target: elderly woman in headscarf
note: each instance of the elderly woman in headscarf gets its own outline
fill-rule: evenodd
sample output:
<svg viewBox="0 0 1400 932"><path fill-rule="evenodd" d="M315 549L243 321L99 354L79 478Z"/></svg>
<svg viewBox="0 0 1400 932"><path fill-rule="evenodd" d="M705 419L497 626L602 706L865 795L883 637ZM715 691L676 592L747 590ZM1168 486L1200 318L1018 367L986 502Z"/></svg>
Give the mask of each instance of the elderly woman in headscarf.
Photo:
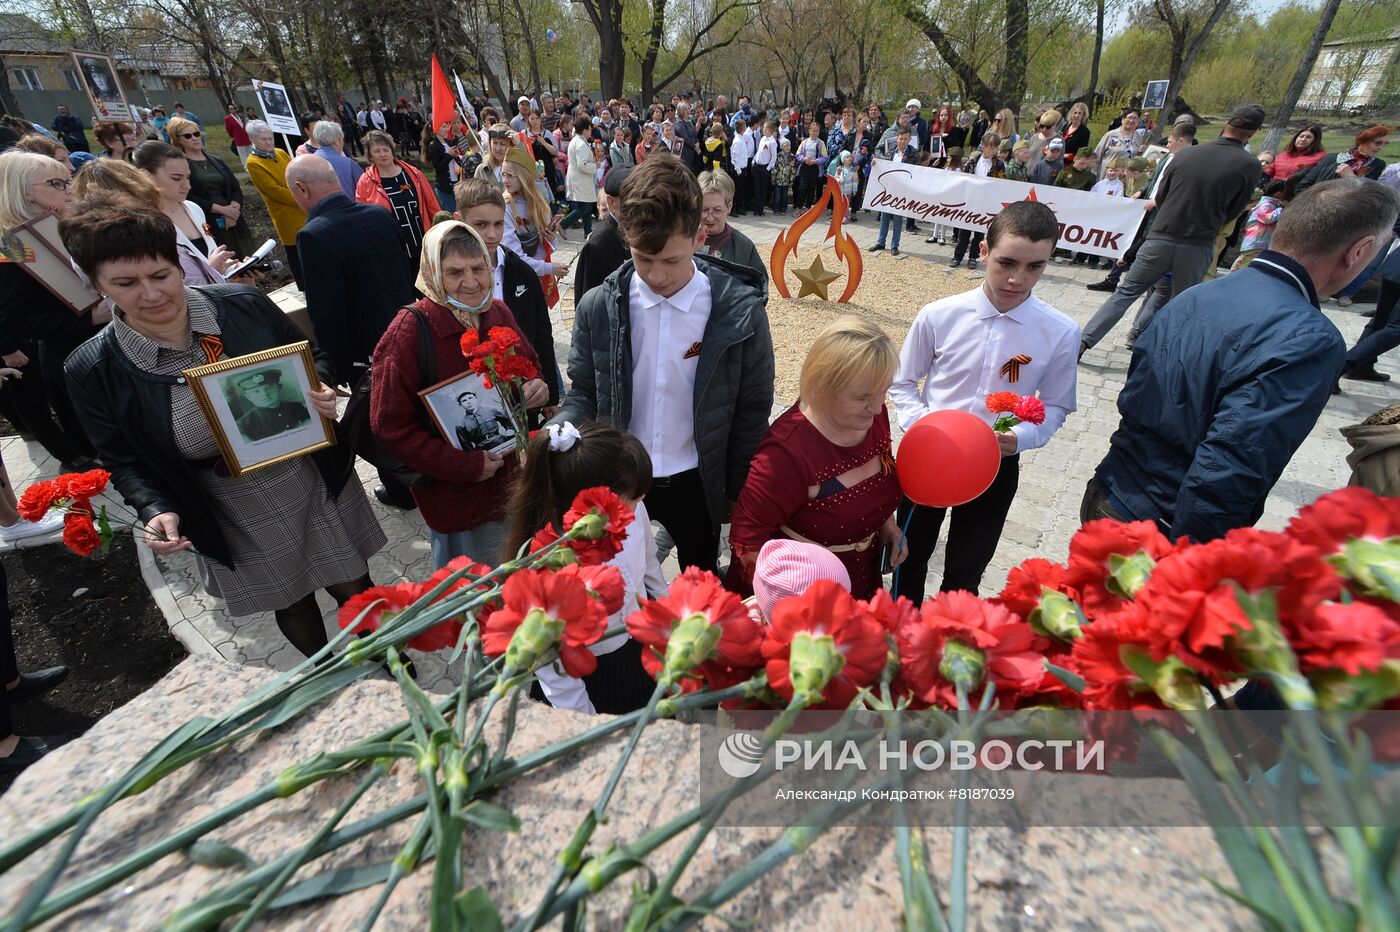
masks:
<svg viewBox="0 0 1400 932"><path fill-rule="evenodd" d="M516 352L538 365L538 358L507 305L494 297L492 263L479 233L456 220L436 223L424 237L417 287L426 297L399 311L374 350L370 426L387 451L431 481L411 491L428 528L434 563L439 568L462 554L493 565L501 559L508 531L505 512L512 478L519 467L513 453L461 448L456 432L439 431L425 412L418 392L448 380L470 376L469 361L461 351L461 337L470 327L485 340L493 327L508 327L520 336ZM525 406L536 409L548 403L549 389L545 382L536 377L523 383ZM419 328L428 328L435 351L430 372L419 371ZM483 387L479 376L451 386L453 400ZM495 392L475 396L495 401Z"/></svg>

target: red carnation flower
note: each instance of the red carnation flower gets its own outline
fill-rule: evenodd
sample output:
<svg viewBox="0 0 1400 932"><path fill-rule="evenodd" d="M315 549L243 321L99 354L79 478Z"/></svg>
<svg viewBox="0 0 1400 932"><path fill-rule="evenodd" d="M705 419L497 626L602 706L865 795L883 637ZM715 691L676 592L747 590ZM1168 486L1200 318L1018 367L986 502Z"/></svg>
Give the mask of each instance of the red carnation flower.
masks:
<svg viewBox="0 0 1400 932"><path fill-rule="evenodd" d="M790 702L795 693L792 647L797 638L805 636L821 641L829 637L834 651L829 676L813 708L845 709L855 699L860 689L874 684L884 669L888 648L884 630L871 612L863 610L847 591L832 580L818 580L802 594L780 600L773 609L772 622L762 648L770 687Z"/></svg>
<svg viewBox="0 0 1400 932"><path fill-rule="evenodd" d="M911 601L904 597L893 598L886 590L880 588L868 602L857 601L857 609L866 611L885 631L892 634L904 625L916 620L918 616L918 609Z"/></svg>
<svg viewBox="0 0 1400 932"><path fill-rule="evenodd" d="M1029 558L1009 572L1006 585L995 601L1024 619L1039 606L1044 589L1062 592L1074 598L1072 591L1066 592L1065 578L1067 574L1065 567L1041 558Z"/></svg>
<svg viewBox="0 0 1400 932"><path fill-rule="evenodd" d="M620 552L629 526L634 518L633 512L616 494L606 487L599 486L583 490L576 496L564 519L566 529L572 531L582 524L582 534L569 541L570 548L574 550L580 562L593 564L606 563Z"/></svg>
<svg viewBox="0 0 1400 932"><path fill-rule="evenodd" d="M406 610L422 597L427 591L422 585L412 582L402 582L398 584L375 586L357 594L340 607L336 621L341 628L349 628L357 634L371 633ZM463 626L460 620L450 619L408 639L406 647L425 652L431 652L456 645ZM369 607L363 618L355 619Z"/></svg>
<svg viewBox="0 0 1400 932"><path fill-rule="evenodd" d="M488 656L507 655L507 670L522 672L532 668L547 651L557 645L562 666L571 677L584 677L596 669L597 659L586 647L599 639L606 629L608 617L600 603L590 596L583 580L577 575L527 569L514 573L501 588L504 607L493 612L482 624L482 647Z"/></svg>
<svg viewBox="0 0 1400 932"><path fill-rule="evenodd" d="M94 469L89 471L60 475L56 481L59 487L65 491L70 498L84 503L105 491L111 476L110 472L102 469Z"/></svg>
<svg viewBox="0 0 1400 932"><path fill-rule="evenodd" d="M538 367L527 357L511 352L500 359L496 360L495 368L498 375L503 379L522 381L538 377L539 373Z"/></svg>
<svg viewBox="0 0 1400 932"><path fill-rule="evenodd" d="M625 600L626 584L619 569L611 565L597 565L587 566L576 563L562 568L557 572L575 575L583 581L590 595L599 601L606 614L610 616L620 611Z"/></svg>
<svg viewBox="0 0 1400 932"><path fill-rule="evenodd" d="M1074 642L1067 667L1084 679L1085 687L1082 697L1084 708L1091 710L1112 711L1166 712L1168 708L1150 685L1124 661L1124 651L1137 651L1145 657L1148 651L1136 640L1140 629L1135 623L1142 620L1141 606L1130 604L1121 614L1098 620L1083 631L1083 636Z"/></svg>
<svg viewBox="0 0 1400 932"><path fill-rule="evenodd" d="M1155 563L1173 551L1173 547L1152 522L1142 521L1123 523L1101 518L1083 525L1070 541L1069 556L1064 583L1079 593L1081 605L1092 620L1100 614L1116 611L1144 585ZM1129 558L1129 562L1115 569L1113 556Z"/></svg>
<svg viewBox="0 0 1400 932"><path fill-rule="evenodd" d="M919 699L949 709L957 708L957 690L951 677L954 666L962 666L971 687L989 678L997 684L999 694L1009 702L1015 695L1036 691L1045 671L1038 639L1028 625L1005 608L962 591L945 592L924 603L919 618L897 633L903 674Z"/></svg>
<svg viewBox="0 0 1400 932"><path fill-rule="evenodd" d="M469 556L458 556L432 574L420 587L421 594L425 595L459 570L466 569L468 574L454 581L448 588L435 602L440 601L453 594L466 589L473 589L479 594L484 594L493 588L491 583L479 583L475 580L494 572L491 566L473 561ZM498 598L477 606L472 610L478 620L482 620L501 603Z"/></svg>
<svg viewBox="0 0 1400 932"><path fill-rule="evenodd" d="M1278 617L1285 630L1300 630L1310 622L1318 605L1341 595L1341 579L1316 551L1283 534L1236 528L1221 539L1190 547L1160 562L1138 598L1149 616L1157 636L1152 644L1154 657L1159 660L1172 648L1184 662L1217 682L1246 672L1226 644L1239 633L1251 630L1254 625L1237 598L1237 589L1252 597L1271 591L1277 604Z"/></svg>
<svg viewBox="0 0 1400 932"><path fill-rule="evenodd" d="M22 517L31 522L38 522L53 508L61 503L66 497L66 492L60 488L56 480L47 480L31 484L20 497L17 510Z"/></svg>
<svg viewBox="0 0 1400 932"><path fill-rule="evenodd" d="M90 516L71 512L65 516L62 543L81 557L88 557L103 544Z"/></svg>
<svg viewBox="0 0 1400 932"><path fill-rule="evenodd" d="M1010 413L1020 421L1038 425L1044 422L1046 411L1045 404L1037 397L1028 395L1021 398L1019 402L1012 408Z"/></svg>
<svg viewBox="0 0 1400 932"><path fill-rule="evenodd" d="M488 335L490 342L505 350L519 345L519 337L516 331L509 327L499 326L489 328Z"/></svg>
<svg viewBox="0 0 1400 932"><path fill-rule="evenodd" d="M643 645L642 665L654 679L660 679L668 661L688 668L670 671L683 691L696 691L702 686L701 680L686 674L697 673L714 689L743 681L759 662L763 632L738 596L725 589L713 574L691 567L672 582L667 595L654 600L646 600L626 621L629 634ZM703 624L684 627L684 640L671 649L671 640L678 627L694 617L703 618ZM716 627L720 634L712 647L706 644Z"/></svg>
<svg viewBox="0 0 1400 932"><path fill-rule="evenodd" d="M1290 627L1290 641L1299 658L1300 668L1305 672L1330 669L1338 669L1353 677L1378 670L1387 660L1400 659L1400 625L1377 606L1360 601L1348 604L1328 603L1318 606L1307 623Z"/></svg>
<svg viewBox="0 0 1400 932"><path fill-rule="evenodd" d="M1022 401L1022 396L1014 392L1006 391L999 391L988 395L985 402L987 408L991 413L1004 414L1012 413L1017 405Z"/></svg>
<svg viewBox="0 0 1400 932"><path fill-rule="evenodd" d="M478 332L474 329L469 329L465 331L460 339L460 347L463 355L469 358L473 357L476 353L480 340Z"/></svg>
<svg viewBox="0 0 1400 932"><path fill-rule="evenodd" d="M1286 532L1289 536L1328 555L1338 552L1351 539L1382 541L1400 535L1400 498L1381 497L1366 489L1353 485L1327 494L1301 509L1288 525Z"/></svg>

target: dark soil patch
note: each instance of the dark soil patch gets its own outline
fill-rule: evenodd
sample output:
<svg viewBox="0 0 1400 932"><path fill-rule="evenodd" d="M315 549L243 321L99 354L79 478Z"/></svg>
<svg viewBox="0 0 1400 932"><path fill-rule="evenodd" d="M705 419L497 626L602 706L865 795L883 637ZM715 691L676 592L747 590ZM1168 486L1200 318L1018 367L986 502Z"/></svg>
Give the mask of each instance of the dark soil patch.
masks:
<svg viewBox="0 0 1400 932"><path fill-rule="evenodd" d="M187 656L184 648L171 634L140 573L133 539L119 534L106 555L82 559L59 544L11 551L3 557L8 578L13 625L20 670L29 671L60 664L70 667L69 676L55 691L12 709L19 734L82 734L97 720L147 689ZM8 787L8 781L0 780L0 791Z"/></svg>

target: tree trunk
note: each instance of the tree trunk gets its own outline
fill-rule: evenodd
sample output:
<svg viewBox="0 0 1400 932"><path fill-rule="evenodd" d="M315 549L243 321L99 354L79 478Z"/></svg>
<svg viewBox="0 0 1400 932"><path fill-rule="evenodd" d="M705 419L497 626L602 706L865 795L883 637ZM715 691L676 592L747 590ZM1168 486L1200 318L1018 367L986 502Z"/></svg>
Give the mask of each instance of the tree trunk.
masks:
<svg viewBox="0 0 1400 932"><path fill-rule="evenodd" d="M1325 0L1318 23L1290 84L1275 114L1267 135L1261 147L1261 151L1276 152L1318 56L1337 13L1341 0Z"/></svg>
<svg viewBox="0 0 1400 932"><path fill-rule="evenodd" d="M916 4L918 0L896 0L897 7L906 20L918 29L929 39L945 62L969 91L971 97L977 100L986 109L995 110L1001 95L981 79L972 63L963 58L941 27Z"/></svg>
<svg viewBox="0 0 1400 932"><path fill-rule="evenodd" d="M1018 114L1025 96L1027 80L1027 64L1029 37L1029 0L1005 0L1004 43L1005 55L999 91L998 107L1006 107Z"/></svg>
<svg viewBox="0 0 1400 932"><path fill-rule="evenodd" d="M648 106L652 96L655 92L654 83L654 74L663 35L667 0L652 0L652 18L648 32L646 49L640 59L641 81L641 101L644 106Z"/></svg>
<svg viewBox="0 0 1400 932"><path fill-rule="evenodd" d="M1210 15L1198 34L1191 40L1178 66L1175 54L1173 56L1174 67L1167 90L1166 101L1159 122L1159 129L1170 127L1178 112L1176 102L1197 56L1211 33L1231 4L1232 0L1215 0ZM1185 44L1187 26L1183 26L1180 41Z"/></svg>
<svg viewBox="0 0 1400 932"><path fill-rule="evenodd" d="M521 0L513 0L514 6L527 50L531 84L529 93L533 95L542 92L542 83L537 50Z"/></svg>
<svg viewBox="0 0 1400 932"><path fill-rule="evenodd" d="M25 117L24 113L13 93L10 83L10 74L4 63L3 56L0 56L0 107L4 112L17 117Z"/></svg>
<svg viewBox="0 0 1400 932"><path fill-rule="evenodd" d="M1095 110L1101 60L1104 42L1104 28L1106 0L1097 0L1096 8L1095 41L1088 88L1086 94L1086 105L1092 115Z"/></svg>

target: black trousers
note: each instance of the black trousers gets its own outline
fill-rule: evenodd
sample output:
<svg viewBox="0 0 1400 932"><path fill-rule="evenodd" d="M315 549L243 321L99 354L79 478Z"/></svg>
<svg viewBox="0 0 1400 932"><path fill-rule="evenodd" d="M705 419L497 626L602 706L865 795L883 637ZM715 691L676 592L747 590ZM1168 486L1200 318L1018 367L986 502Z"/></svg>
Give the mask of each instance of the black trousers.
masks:
<svg viewBox="0 0 1400 932"><path fill-rule="evenodd" d="M955 247L953 261L957 263L962 262L965 256L972 261L980 261L979 247L985 237L982 231L975 232L962 228L957 228L955 232Z"/></svg>
<svg viewBox="0 0 1400 932"><path fill-rule="evenodd" d="M752 168L746 168L735 173L735 181L736 191L734 205L735 213L747 213L751 208L753 185Z"/></svg>
<svg viewBox="0 0 1400 932"><path fill-rule="evenodd" d="M1002 458L998 473L992 484L982 495L968 503L952 508L941 591L964 590L977 594L986 567L994 555L1010 507L1018 487L1019 455ZM897 595L905 596L917 605L923 602L928 569L948 509L916 506L906 497L900 504L897 520L902 528L911 510L915 511L907 532L908 557L899 569Z"/></svg>
<svg viewBox="0 0 1400 932"><path fill-rule="evenodd" d="M14 734L13 723L11 717L8 693L3 687L15 679L19 673L13 637L11 613L8 600L8 589L7 576L2 562L0 565L0 740Z"/></svg>
<svg viewBox="0 0 1400 932"><path fill-rule="evenodd" d="M699 470L693 469L673 476L655 478L645 500L648 514L666 528L676 545L681 569L693 566L711 572L717 572L717 559L721 527L712 523L705 505L705 493Z"/></svg>
<svg viewBox="0 0 1400 932"><path fill-rule="evenodd" d="M286 255L288 268L299 291L304 291L302 269L296 245L284 245L283 247Z"/></svg>
<svg viewBox="0 0 1400 932"><path fill-rule="evenodd" d="M1364 329L1357 343L1347 354L1346 363L1348 368L1360 368L1373 367L1381 355L1400 344L1400 315L1395 314L1400 298L1400 281L1381 279L1379 296L1375 313Z"/></svg>
<svg viewBox="0 0 1400 932"><path fill-rule="evenodd" d="M2 389L20 421L15 426L26 431L59 463L71 463L81 455L91 452L91 448L67 394L60 367L57 381L50 378L38 349L31 345L23 348L31 361L20 369L24 378L7 380Z"/></svg>
<svg viewBox="0 0 1400 932"><path fill-rule="evenodd" d="M755 216L761 216L769 206L770 186L770 171L766 166L752 165L749 170L752 177L752 209Z"/></svg>
<svg viewBox="0 0 1400 932"><path fill-rule="evenodd" d="M801 212L814 204L819 195L818 189L822 181L818 166L804 164L799 167L796 179L794 208Z"/></svg>

